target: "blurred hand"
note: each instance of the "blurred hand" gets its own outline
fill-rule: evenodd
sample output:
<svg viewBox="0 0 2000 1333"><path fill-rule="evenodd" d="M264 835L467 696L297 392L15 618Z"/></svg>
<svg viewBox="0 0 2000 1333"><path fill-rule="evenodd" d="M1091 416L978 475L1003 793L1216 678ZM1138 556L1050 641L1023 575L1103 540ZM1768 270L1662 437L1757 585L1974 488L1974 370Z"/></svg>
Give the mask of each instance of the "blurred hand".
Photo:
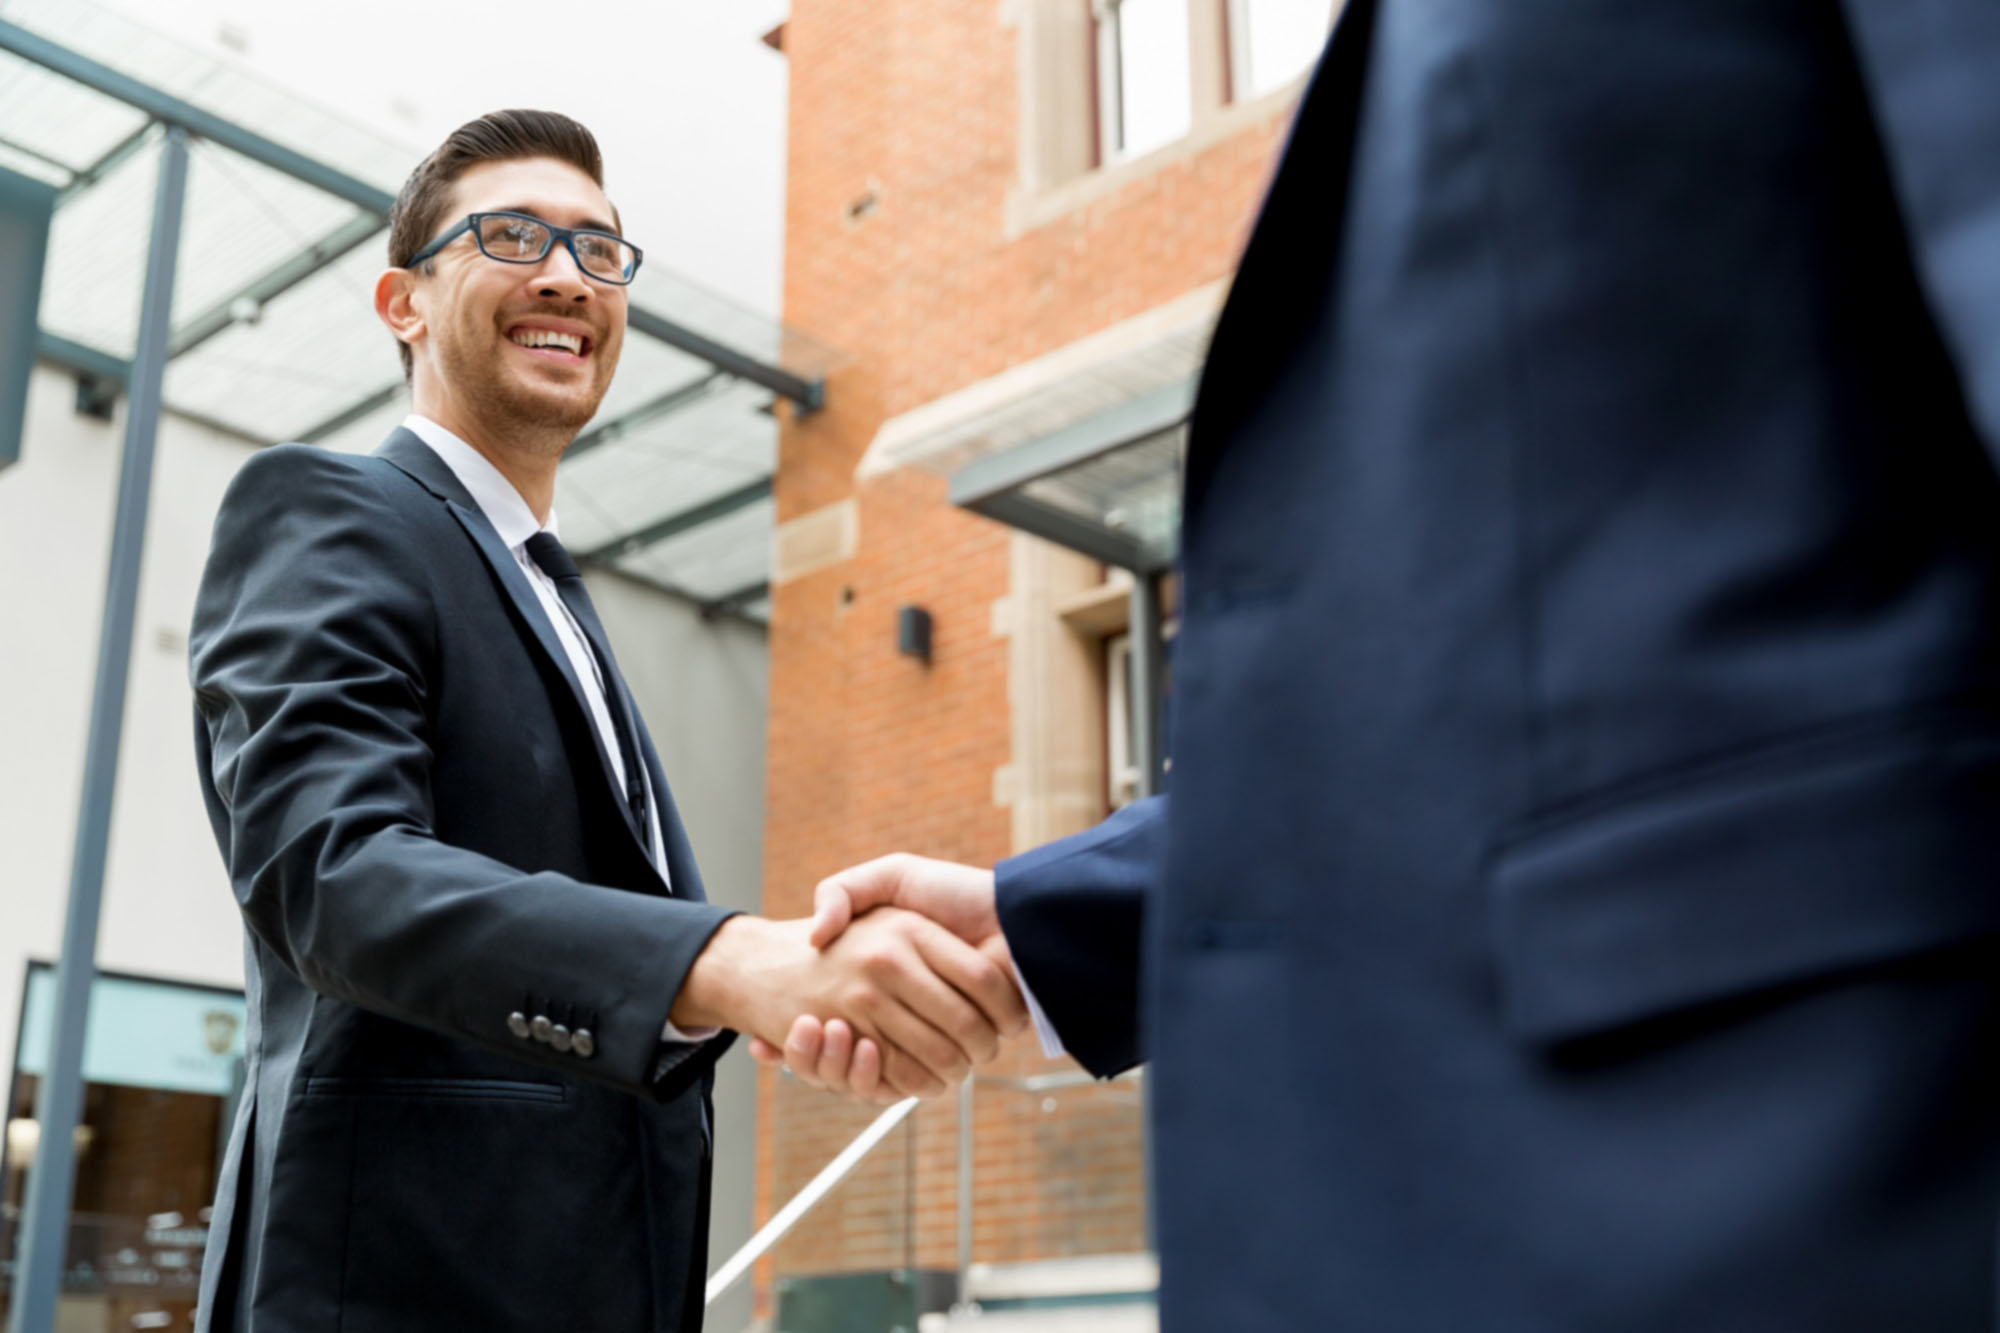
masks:
<svg viewBox="0 0 2000 1333"><path fill-rule="evenodd" d="M809 943L810 921L775 922L752 916L732 917L718 930L690 970L670 1016L677 1027L727 1026L766 1045L789 1040L801 1017L841 1023L846 1033L830 1052L842 1065L842 1085L871 1098L937 1095L965 1077L973 1063L993 1059L1003 1033L1020 1031L1026 1015L1009 968L939 925L907 911L870 912L823 950ZM827 1055L824 1028L813 1065Z"/></svg>
<svg viewBox="0 0 2000 1333"><path fill-rule="evenodd" d="M992 872L950 862L896 853L838 873L817 885L810 942L823 948L831 946L861 918L879 908L898 908L923 914L974 947L1012 980L1012 965L998 921ZM881 1076L885 1056L873 1040L842 1020L805 1013L794 1022L781 1047L757 1034L749 1043L752 1056L765 1064L783 1064L804 1082L878 1102L894 1101ZM1003 1032L1013 1036L1025 1026L1025 1005Z"/></svg>

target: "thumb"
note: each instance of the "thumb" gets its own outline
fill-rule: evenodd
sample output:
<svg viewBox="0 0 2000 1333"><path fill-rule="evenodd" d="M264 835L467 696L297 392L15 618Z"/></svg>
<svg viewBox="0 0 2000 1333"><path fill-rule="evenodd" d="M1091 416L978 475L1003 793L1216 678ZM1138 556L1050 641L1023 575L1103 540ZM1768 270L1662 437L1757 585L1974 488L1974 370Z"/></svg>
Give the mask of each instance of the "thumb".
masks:
<svg viewBox="0 0 2000 1333"><path fill-rule="evenodd" d="M878 907L892 904L897 896L899 878L896 857L885 857L828 877L815 887L813 924L807 939L814 949L824 949L842 934L854 918Z"/></svg>
<svg viewBox="0 0 2000 1333"><path fill-rule="evenodd" d="M813 949L824 949L843 933L853 918L854 908L846 888L837 876L822 881L815 889L813 918L808 940Z"/></svg>

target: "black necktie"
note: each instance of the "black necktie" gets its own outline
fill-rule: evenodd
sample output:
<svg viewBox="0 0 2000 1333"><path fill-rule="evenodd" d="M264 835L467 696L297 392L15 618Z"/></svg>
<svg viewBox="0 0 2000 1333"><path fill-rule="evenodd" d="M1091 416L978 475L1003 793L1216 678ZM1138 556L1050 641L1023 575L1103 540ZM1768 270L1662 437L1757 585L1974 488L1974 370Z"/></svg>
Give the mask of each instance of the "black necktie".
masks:
<svg viewBox="0 0 2000 1333"><path fill-rule="evenodd" d="M650 851L652 847L644 778L639 755L636 730L623 699L624 691L601 624L590 600L579 569L558 539L544 530L531 536L525 544L530 557L555 584L558 594L580 627L597 660L606 705L617 737L626 779L626 797L641 843Z"/></svg>

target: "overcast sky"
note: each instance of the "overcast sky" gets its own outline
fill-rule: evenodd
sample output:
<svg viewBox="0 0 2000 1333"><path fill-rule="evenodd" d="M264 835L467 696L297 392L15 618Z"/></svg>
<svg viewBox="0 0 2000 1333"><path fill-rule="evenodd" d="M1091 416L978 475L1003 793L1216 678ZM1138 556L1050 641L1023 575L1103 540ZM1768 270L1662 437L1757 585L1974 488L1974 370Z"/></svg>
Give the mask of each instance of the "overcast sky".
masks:
<svg viewBox="0 0 2000 1333"><path fill-rule="evenodd" d="M95 0L149 27L250 70L421 153L466 119L502 106L542 106L575 116L595 132L605 153L608 190L646 258L765 313L777 314L780 293L786 81L785 59L757 39L788 12L788 0L567 0L347 0L326 7L279 0Z"/></svg>

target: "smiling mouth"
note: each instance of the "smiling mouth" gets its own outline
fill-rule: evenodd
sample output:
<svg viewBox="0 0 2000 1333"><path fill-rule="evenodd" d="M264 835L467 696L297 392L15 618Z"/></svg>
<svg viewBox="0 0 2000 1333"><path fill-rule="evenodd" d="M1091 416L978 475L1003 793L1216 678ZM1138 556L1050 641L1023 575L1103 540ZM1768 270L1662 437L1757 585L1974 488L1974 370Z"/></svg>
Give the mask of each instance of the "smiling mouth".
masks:
<svg viewBox="0 0 2000 1333"><path fill-rule="evenodd" d="M581 334L544 329L513 329L508 335L509 341L543 358L571 362L581 361L591 350L592 340Z"/></svg>

